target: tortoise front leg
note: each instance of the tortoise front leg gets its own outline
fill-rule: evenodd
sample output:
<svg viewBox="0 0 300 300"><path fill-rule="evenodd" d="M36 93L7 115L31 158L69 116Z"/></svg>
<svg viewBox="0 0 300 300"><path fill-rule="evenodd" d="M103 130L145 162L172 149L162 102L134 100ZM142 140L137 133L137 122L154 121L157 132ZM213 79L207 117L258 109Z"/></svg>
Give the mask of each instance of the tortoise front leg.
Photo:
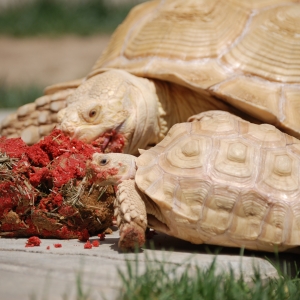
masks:
<svg viewBox="0 0 300 300"><path fill-rule="evenodd" d="M120 230L120 239L118 245L120 249L125 250L132 250L136 247L142 246L145 242L145 232L147 225L147 217L145 204L143 200L142 195L137 188L134 180L124 180L118 185L118 189L116 195L117 196L115 204L115 215L117 218L117 224Z"/></svg>

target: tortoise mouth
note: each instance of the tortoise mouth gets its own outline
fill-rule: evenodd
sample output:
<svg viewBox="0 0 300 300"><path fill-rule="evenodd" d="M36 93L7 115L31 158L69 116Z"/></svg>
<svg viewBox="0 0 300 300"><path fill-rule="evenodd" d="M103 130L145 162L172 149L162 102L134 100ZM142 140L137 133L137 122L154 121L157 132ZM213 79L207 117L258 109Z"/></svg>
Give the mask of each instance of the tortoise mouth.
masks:
<svg viewBox="0 0 300 300"><path fill-rule="evenodd" d="M98 137L98 138L91 142L92 145L100 149L102 153L123 153L126 144L126 140L124 134L123 134L119 131L121 126L120 124L116 129L113 129L105 132L99 136Z"/></svg>

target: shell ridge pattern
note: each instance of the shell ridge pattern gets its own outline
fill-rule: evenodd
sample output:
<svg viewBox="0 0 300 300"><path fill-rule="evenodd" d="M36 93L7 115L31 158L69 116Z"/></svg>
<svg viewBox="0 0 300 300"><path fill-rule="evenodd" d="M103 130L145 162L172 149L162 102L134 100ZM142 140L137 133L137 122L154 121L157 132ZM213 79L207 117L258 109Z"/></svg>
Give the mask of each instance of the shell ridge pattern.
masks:
<svg viewBox="0 0 300 300"><path fill-rule="evenodd" d="M207 233L203 229L202 225L204 217L204 211L207 206L207 202L209 198L210 198L213 193L213 185L210 185L205 198L203 200L203 204L201 210L201 214L198 222L197 223L197 228L198 232L200 232L207 238L203 238L203 240L207 241L209 238L207 237Z"/></svg>
<svg viewBox="0 0 300 300"><path fill-rule="evenodd" d="M273 86L281 88L291 87L300 88L300 84L291 82L292 83L283 83L275 81L271 81L270 79L266 79L255 74L251 74L251 80L256 81L260 83L263 85L272 87ZM215 92L217 92L219 88L227 83L239 78L248 78L249 76L244 72L240 70L235 70L233 75L215 84L214 84L207 88L207 90Z"/></svg>
<svg viewBox="0 0 300 300"><path fill-rule="evenodd" d="M264 148L265 152L264 156L266 165L273 165L273 168L268 170L262 170L257 182L257 186L261 193L267 193L278 197L278 199L282 199L286 202L292 195L295 196L300 194L299 185L299 160L295 154L289 151L289 149L265 149Z"/></svg>
<svg viewBox="0 0 300 300"><path fill-rule="evenodd" d="M260 237L262 241L271 242L267 239L269 238L270 240L270 233L267 232L269 228L266 227L273 227L274 235L274 241L270 244L277 245L282 245L287 239L288 229L286 225L287 221L290 221L290 218L286 216L289 210L287 211L282 211L281 207L282 208L286 207L290 208L288 204L284 204L280 202L274 200L269 211L267 215L266 220L270 222L265 222L265 225L263 229ZM265 235L265 237L262 236Z"/></svg>
<svg viewBox="0 0 300 300"><path fill-rule="evenodd" d="M214 167L211 174L212 178L216 178L220 181L225 183L230 181L233 186L240 187L245 184L249 185L253 185L255 181L254 180L258 171L257 168L259 156L257 152L259 152L259 148L254 145L248 143L250 142L240 136L235 142L231 142L233 139L223 138L219 138L216 143L218 144L218 149L215 153L214 159L211 161L214 161ZM227 149L226 152L222 149Z"/></svg>
<svg viewBox="0 0 300 300"><path fill-rule="evenodd" d="M195 177L202 176L206 176L206 170L207 164L205 164L205 161L209 161L209 158L211 146L210 139L206 136L201 136L200 134L198 140L193 134L193 138L187 137L183 137L178 140L179 147L175 145L169 149L165 153L160 161L160 166L163 170L165 164L169 165L170 167L169 171L175 176L179 176L183 178ZM198 172L203 173L198 175L194 170L198 169ZM196 149L193 148L193 145L196 146Z"/></svg>
<svg viewBox="0 0 300 300"><path fill-rule="evenodd" d="M291 39L290 32L295 30L296 20L299 14L299 6L295 3L288 5L276 5L268 10L262 10L256 15L256 19L252 22L253 26L244 40L235 47L231 48L232 51L225 54L222 58L227 63L235 65L243 70L245 74L256 74L261 77L265 77L271 81L295 82L299 76L299 72L292 71L298 67L299 63L297 60L296 54L300 46L295 39L295 34L291 44ZM295 67L286 69L287 64ZM242 60L245 64L241 65Z"/></svg>
<svg viewBox="0 0 300 300"><path fill-rule="evenodd" d="M125 54L126 49L128 45L128 41L130 38L133 31L135 31L136 27L139 27L142 22L146 19L156 16L165 3L166 2L165 0L161 0L160 2L155 9L150 12L139 19L131 29L129 30L127 35L126 35L124 43L121 50L121 57L125 59L128 63L128 61L132 62L141 61L146 61L147 57L145 58L139 57L132 59L133 58L128 59ZM149 69L150 69L154 59L156 58L154 54L152 57L143 68L144 73L147 74Z"/></svg>
<svg viewBox="0 0 300 300"><path fill-rule="evenodd" d="M216 60L219 65L224 67L225 69L230 70L230 73L234 72L232 71L234 70L222 62L221 61L221 57L225 55L225 53L227 53L238 44L239 44L242 39L246 36L248 32L254 16L258 14L260 12L257 10L252 10L252 11L249 16L247 21L246 22L244 29L240 35L236 37L236 39L227 47L222 51L220 53L216 59Z"/></svg>
<svg viewBox="0 0 300 300"><path fill-rule="evenodd" d="M212 137L208 139L206 135L202 134L196 134L200 137L207 139L207 140L210 145L206 155L206 159L207 163L204 164L202 168L203 172L203 177L205 178L209 177L211 181L210 173L210 170L212 166L212 164L210 163L212 160L213 151L210 150L214 148L214 138Z"/></svg>
<svg viewBox="0 0 300 300"><path fill-rule="evenodd" d="M260 145L258 150L257 153L258 151L257 158L258 156L256 167L256 171L253 178L253 185L252 183L251 188L256 189L257 187L257 182L260 172L260 166L263 166L264 161L263 160L262 149L262 145Z"/></svg>
<svg viewBox="0 0 300 300"><path fill-rule="evenodd" d="M200 213L199 218L197 221L196 227L198 232L199 232L203 235L202 236L201 238L206 241L207 239L208 238L203 238L203 236L208 236L202 228L202 224L204 216L204 210L207 206L207 202L209 198L210 198L213 193L213 189L214 189L213 185L212 185L210 180L208 181L204 180L203 182L208 186L208 188L205 196L202 201L202 204Z"/></svg>
<svg viewBox="0 0 300 300"><path fill-rule="evenodd" d="M144 186L142 190L143 190L151 199L153 195L149 191L160 181L164 178L165 171L159 167L157 163L153 163L152 165L148 166L139 167L139 170L142 171L148 171L152 169L153 167L157 166L160 170L160 176L159 176L154 180L152 180L150 185L146 185L148 186L144 189ZM140 189L140 186L139 187Z"/></svg>
<svg viewBox="0 0 300 300"><path fill-rule="evenodd" d="M176 138L176 140L175 140L170 143L169 144L165 149L163 153L160 154L167 154L167 152L174 147L174 143L175 145L185 140L188 140L190 137L191 135L188 131L187 133L181 136Z"/></svg>
<svg viewBox="0 0 300 300"><path fill-rule="evenodd" d="M186 178L180 178L179 181L179 186L176 193L176 197L180 196L180 202L183 203L182 208L186 212L178 212L182 215L187 219L188 219L190 223L196 223L196 227L199 227L199 223L203 217L203 209L205 206L206 200L212 188L211 182L205 178L198 178L194 180L193 184L193 188L189 188L190 186L190 181ZM185 208L188 207L188 209Z"/></svg>
<svg viewBox="0 0 300 300"><path fill-rule="evenodd" d="M287 103L285 95L284 90L285 85L283 84L281 84L281 87L279 101L279 113L278 117L280 122L284 122L286 118L285 107L286 101Z"/></svg>
<svg viewBox="0 0 300 300"><path fill-rule="evenodd" d="M146 65L144 69L145 73L147 74L151 66L152 65L153 65L159 56L158 56L154 54L153 54L150 59L148 63ZM161 50L161 45L156 48L156 53L159 53L160 48ZM166 36L171 32L171 28L169 32L165 32L165 36ZM170 59L171 58L166 58L166 60ZM151 73L150 71L149 73Z"/></svg>
<svg viewBox="0 0 300 300"><path fill-rule="evenodd" d="M176 217L176 212L181 210L181 201L178 199L177 194L178 191L180 186L179 182L179 178L177 176L176 179L177 184L175 190L174 188L173 196L173 200L171 212L171 218L174 220Z"/></svg>
<svg viewBox="0 0 300 300"><path fill-rule="evenodd" d="M212 184L209 184L209 188L206 196L203 200L203 203L201 213L201 217L198 224L198 229L202 231L203 233L203 231L200 226L203 220L204 209L207 205L207 200L208 202L209 197L211 197L214 188Z"/></svg>
<svg viewBox="0 0 300 300"><path fill-rule="evenodd" d="M234 216L236 215L236 212L238 204L241 199L241 193L239 189L238 188L238 193L230 213L229 216L228 222L228 226L225 232L224 233L230 232L229 231L229 230L232 225Z"/></svg>
<svg viewBox="0 0 300 300"><path fill-rule="evenodd" d="M259 240L262 232L263 226L268 215L271 207L272 201L268 201L268 198L264 197L265 196L260 195L259 191L253 189L247 189L247 191L240 193L240 201L237 205L237 209L241 208L245 216L241 216L235 211L235 219L237 224L232 223L229 231L232 237L240 239L249 240ZM250 238L247 238L247 234L244 235L244 232L239 232L238 228L234 231L233 225L238 225L239 221L238 217L245 219L244 222L249 222L249 218L251 223L246 227L249 231ZM262 206L266 207L264 212Z"/></svg>
<svg viewBox="0 0 300 300"><path fill-rule="evenodd" d="M216 236L226 234L230 225L232 221L233 213L233 209L237 202L237 198L239 194L239 190L222 184L213 184L203 207L203 215L202 219L199 223L199 226L206 236L208 235L208 240ZM215 221L217 217L218 221Z"/></svg>
<svg viewBox="0 0 300 300"><path fill-rule="evenodd" d="M250 185L251 189L254 189L256 185L257 179L260 172L259 171L260 166L264 165L263 164L262 153L262 147L263 149L262 143L256 143L255 146L257 153L255 157L256 161L256 163L254 163L254 167L253 178L252 184ZM245 122L240 120L237 122L238 130L238 137L246 142L248 141L242 131L242 124Z"/></svg>
<svg viewBox="0 0 300 300"><path fill-rule="evenodd" d="M274 201L272 198L270 199L269 199L268 204L267 202L268 206L267 209L263 217L261 222L260 231L257 237L258 240L260 241L264 240L262 238L263 229L263 227L267 222L267 217L269 216L272 209L272 205ZM266 199L268 199L267 197L263 197Z"/></svg>

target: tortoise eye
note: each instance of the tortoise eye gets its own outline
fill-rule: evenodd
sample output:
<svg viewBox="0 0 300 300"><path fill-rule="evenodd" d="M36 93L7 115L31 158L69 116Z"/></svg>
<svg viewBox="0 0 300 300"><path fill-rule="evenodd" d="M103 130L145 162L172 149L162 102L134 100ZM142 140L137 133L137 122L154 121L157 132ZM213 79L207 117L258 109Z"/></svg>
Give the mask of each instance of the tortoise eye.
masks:
<svg viewBox="0 0 300 300"><path fill-rule="evenodd" d="M101 106L99 105L94 104L90 107L87 107L83 112L82 116L85 121L89 123L96 122L98 120L101 113Z"/></svg>
<svg viewBox="0 0 300 300"><path fill-rule="evenodd" d="M97 113L96 109L92 109L89 113L89 117L91 118L95 117Z"/></svg>
<svg viewBox="0 0 300 300"><path fill-rule="evenodd" d="M104 158L100 160L100 165L103 166L107 164L108 163L108 159Z"/></svg>

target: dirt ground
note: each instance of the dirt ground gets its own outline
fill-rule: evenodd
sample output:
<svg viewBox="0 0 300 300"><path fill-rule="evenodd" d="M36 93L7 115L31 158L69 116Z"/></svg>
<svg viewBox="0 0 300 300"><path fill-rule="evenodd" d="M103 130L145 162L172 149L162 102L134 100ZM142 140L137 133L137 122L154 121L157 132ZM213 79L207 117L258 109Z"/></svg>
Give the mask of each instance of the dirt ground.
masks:
<svg viewBox="0 0 300 300"><path fill-rule="evenodd" d="M8 37L0 37L0 82L12 86L32 85L44 87L56 83L80 78L85 76L91 68L106 46L109 40L109 36L100 36L84 37L69 36L58 38L27 38L19 39Z"/></svg>

